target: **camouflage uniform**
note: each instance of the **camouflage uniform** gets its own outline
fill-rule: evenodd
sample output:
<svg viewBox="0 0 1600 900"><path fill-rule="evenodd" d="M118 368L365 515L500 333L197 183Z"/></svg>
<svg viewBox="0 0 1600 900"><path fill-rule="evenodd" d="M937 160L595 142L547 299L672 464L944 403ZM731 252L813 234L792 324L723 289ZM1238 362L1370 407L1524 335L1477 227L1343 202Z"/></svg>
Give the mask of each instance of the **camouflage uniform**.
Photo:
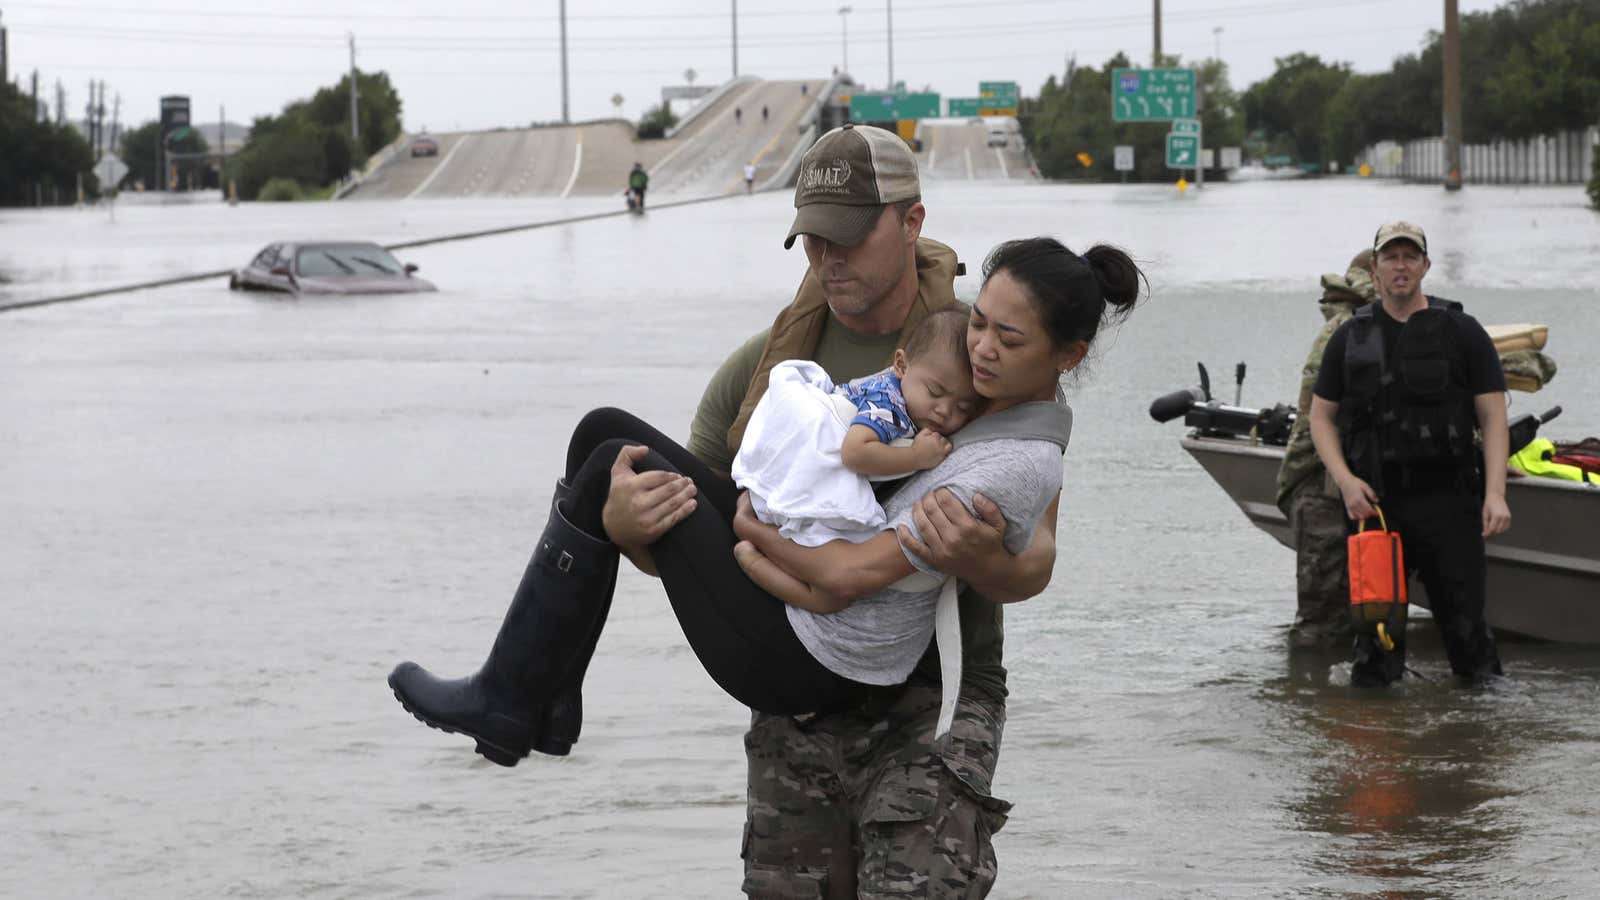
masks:
<svg viewBox="0 0 1600 900"><path fill-rule="evenodd" d="M1354 265L1344 275L1326 274L1320 279L1325 292L1319 302L1326 323L1312 344L1303 369L1297 416L1277 478L1276 502L1288 519L1296 549L1297 614L1291 632L1298 639L1309 643L1339 640L1349 635L1345 511L1341 496L1318 457L1311 438L1309 412L1312 392L1326 345L1337 328L1361 306L1377 298L1369 271Z"/></svg>
<svg viewBox="0 0 1600 900"><path fill-rule="evenodd" d="M990 837L1003 826L1012 804L989 795L1004 722L1004 701L964 687L950 736L937 744L932 738L940 701L939 683L918 671L905 686L884 689L855 710L808 719L756 714L746 738L750 794L743 852L746 863L743 892L756 898L980 898L987 895L996 878L997 864Z"/></svg>

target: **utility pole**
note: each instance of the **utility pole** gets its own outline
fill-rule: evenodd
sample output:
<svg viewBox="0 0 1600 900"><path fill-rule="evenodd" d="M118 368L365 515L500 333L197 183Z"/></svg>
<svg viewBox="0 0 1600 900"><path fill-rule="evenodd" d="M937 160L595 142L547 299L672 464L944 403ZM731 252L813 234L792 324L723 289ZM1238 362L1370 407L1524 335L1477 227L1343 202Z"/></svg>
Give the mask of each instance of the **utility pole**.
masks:
<svg viewBox="0 0 1600 900"><path fill-rule="evenodd" d="M66 96L65 89L59 78L56 81L56 100L55 113L56 119L55 124L59 127L64 125L66 121Z"/></svg>
<svg viewBox="0 0 1600 900"><path fill-rule="evenodd" d="M358 88L356 61L356 51L354 35L351 31L348 35L350 59L350 98L351 136L358 152L360 147L359 137Z"/></svg>
<svg viewBox="0 0 1600 900"><path fill-rule="evenodd" d="M9 83L8 66L8 52L7 31L4 26L0 23L0 84Z"/></svg>
<svg viewBox="0 0 1600 900"><path fill-rule="evenodd" d="M853 7L845 5L839 8L838 12L841 18L842 40L842 55L843 61L841 71L845 73L849 73L848 56L848 40L847 15L853 11Z"/></svg>
<svg viewBox="0 0 1600 900"><path fill-rule="evenodd" d="M106 141L105 128L105 100L106 84L102 79L99 83L99 90L96 108L96 125L97 145L96 149L97 157L111 149Z"/></svg>
<svg viewBox="0 0 1600 900"><path fill-rule="evenodd" d="M31 81L31 90L30 95L32 103L33 113L32 117L33 121L37 123L40 119L38 100L38 73L36 69L32 72Z"/></svg>
<svg viewBox="0 0 1600 900"><path fill-rule="evenodd" d="M120 104L121 98L119 93L114 99L112 123L109 146L114 153L119 151L118 145L120 138Z"/></svg>
<svg viewBox="0 0 1600 900"><path fill-rule="evenodd" d="M561 79L562 124L570 124L569 101L568 62L566 12L566 0L560 0L559 7L560 11Z"/></svg>
<svg viewBox="0 0 1600 900"><path fill-rule="evenodd" d="M85 109L85 135L91 149L91 154L98 159L97 143L95 129L95 109L96 87L95 79L91 79L89 83L89 93Z"/></svg>
<svg viewBox="0 0 1600 900"><path fill-rule="evenodd" d="M1445 151L1444 187L1448 191L1457 191L1462 187L1461 156L1462 125L1461 86L1461 55L1458 0L1444 0L1443 69L1443 124Z"/></svg>
<svg viewBox="0 0 1600 900"><path fill-rule="evenodd" d="M737 0L732 0L732 77L738 78L738 40L737 17Z"/></svg>
<svg viewBox="0 0 1600 900"><path fill-rule="evenodd" d="M1152 66L1157 67L1162 66L1161 9L1161 0L1153 0L1154 5L1153 16L1153 43Z"/></svg>
<svg viewBox="0 0 1600 900"><path fill-rule="evenodd" d="M892 0L886 0L887 34L888 82L887 88L891 92L895 92L895 84L893 62L893 41L892 18Z"/></svg>
<svg viewBox="0 0 1600 900"><path fill-rule="evenodd" d="M225 157L227 150L227 138L226 123L225 104L219 104L219 154Z"/></svg>

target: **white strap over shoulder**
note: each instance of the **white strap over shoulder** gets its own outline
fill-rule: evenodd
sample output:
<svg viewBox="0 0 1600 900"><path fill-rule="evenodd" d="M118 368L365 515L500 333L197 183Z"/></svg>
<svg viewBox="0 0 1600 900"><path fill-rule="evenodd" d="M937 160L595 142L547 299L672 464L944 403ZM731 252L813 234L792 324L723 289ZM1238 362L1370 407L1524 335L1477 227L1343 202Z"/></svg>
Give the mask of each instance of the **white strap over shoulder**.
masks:
<svg viewBox="0 0 1600 900"><path fill-rule="evenodd" d="M962 671L962 649L957 581L954 577L946 579L941 589L936 608L935 625L935 638L940 660L942 688L940 711L935 731L935 740L942 738L951 730L961 685Z"/></svg>

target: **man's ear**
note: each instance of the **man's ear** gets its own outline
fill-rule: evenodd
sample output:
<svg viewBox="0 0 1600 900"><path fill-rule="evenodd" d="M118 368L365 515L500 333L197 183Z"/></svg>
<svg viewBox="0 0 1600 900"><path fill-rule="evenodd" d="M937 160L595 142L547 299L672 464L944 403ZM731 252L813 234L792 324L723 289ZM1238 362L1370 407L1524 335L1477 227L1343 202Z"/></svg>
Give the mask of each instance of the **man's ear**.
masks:
<svg viewBox="0 0 1600 900"><path fill-rule="evenodd" d="M919 238L925 218L926 209L920 201L913 204L906 212L903 223L903 236L908 244L913 243Z"/></svg>

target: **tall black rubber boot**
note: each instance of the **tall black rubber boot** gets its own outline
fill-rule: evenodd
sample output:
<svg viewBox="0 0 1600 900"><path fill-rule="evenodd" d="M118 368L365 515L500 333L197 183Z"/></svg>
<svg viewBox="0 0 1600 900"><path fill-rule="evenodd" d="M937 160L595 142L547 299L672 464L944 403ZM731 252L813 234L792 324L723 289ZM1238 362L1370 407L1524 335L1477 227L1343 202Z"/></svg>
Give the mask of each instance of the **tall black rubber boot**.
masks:
<svg viewBox="0 0 1600 900"><path fill-rule="evenodd" d="M582 682L609 612L620 560L613 555L608 580L611 586L605 593L603 604L590 635L572 673L544 711L541 725L532 743L532 749L543 754L558 756L568 755L579 737L582 721ZM564 480L558 480L555 486L552 509L572 493L570 485Z"/></svg>
<svg viewBox="0 0 1600 900"><path fill-rule="evenodd" d="M557 502L486 660L476 674L452 680L439 679L414 662L401 662L387 679L400 703L423 723L450 733L463 733L475 739L477 752L499 765L515 766L540 740L548 705L586 664L600 620L609 606L619 554L615 545L582 532L565 519Z"/></svg>

